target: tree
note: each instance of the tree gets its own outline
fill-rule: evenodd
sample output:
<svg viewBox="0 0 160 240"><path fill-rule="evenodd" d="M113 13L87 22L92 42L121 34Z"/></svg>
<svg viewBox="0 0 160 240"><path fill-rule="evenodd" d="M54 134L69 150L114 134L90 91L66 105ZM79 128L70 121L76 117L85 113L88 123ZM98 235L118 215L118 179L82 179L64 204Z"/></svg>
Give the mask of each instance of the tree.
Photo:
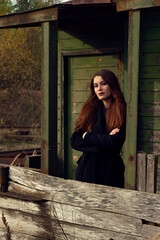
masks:
<svg viewBox="0 0 160 240"><path fill-rule="evenodd" d="M9 29L1 30L0 39L0 106L0 126L11 127L22 127L40 125L40 94L41 70L41 52L40 29L38 28L22 28L18 29Z"/></svg>
<svg viewBox="0 0 160 240"><path fill-rule="evenodd" d="M12 0L1 0L0 3L0 15L3 15L12 13L14 11L14 7L11 1Z"/></svg>
<svg viewBox="0 0 160 240"><path fill-rule="evenodd" d="M14 4L15 10L15 12L21 12L28 11L43 7L44 5L42 0L15 0L17 1L15 5Z"/></svg>
<svg viewBox="0 0 160 240"><path fill-rule="evenodd" d="M40 71L41 55L40 28L25 28L19 29L1 30L0 39L0 53L1 51L0 58L0 89L11 88L16 88L39 89L40 87L40 83L41 73Z"/></svg>

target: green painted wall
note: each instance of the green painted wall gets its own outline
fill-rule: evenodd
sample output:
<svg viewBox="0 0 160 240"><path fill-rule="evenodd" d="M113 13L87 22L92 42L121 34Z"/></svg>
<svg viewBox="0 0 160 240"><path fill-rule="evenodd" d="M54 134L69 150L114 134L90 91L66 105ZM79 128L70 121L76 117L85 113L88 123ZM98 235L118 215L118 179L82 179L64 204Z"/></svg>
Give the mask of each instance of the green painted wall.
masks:
<svg viewBox="0 0 160 240"><path fill-rule="evenodd" d="M147 153L153 153L160 156L160 8L155 9L151 9L145 10L141 12L141 29L140 52L140 60L139 83L139 95L138 128L138 150L143 151Z"/></svg>

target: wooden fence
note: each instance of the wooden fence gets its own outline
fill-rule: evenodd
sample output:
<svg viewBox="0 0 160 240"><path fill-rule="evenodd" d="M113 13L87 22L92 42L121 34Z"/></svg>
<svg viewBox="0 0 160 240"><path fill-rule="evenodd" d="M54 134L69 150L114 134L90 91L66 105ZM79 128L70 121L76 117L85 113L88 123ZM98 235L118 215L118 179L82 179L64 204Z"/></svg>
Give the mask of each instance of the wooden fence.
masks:
<svg viewBox="0 0 160 240"><path fill-rule="evenodd" d="M147 154L142 152L137 154L137 190L147 192L155 193L159 193L160 191L160 171L158 161L158 156L153 154Z"/></svg>
<svg viewBox="0 0 160 240"><path fill-rule="evenodd" d="M99 185L86 183L49 176L44 174L20 167L12 166L9 169L9 173L8 192L0 192L0 215L4 214L4 218L0 220L0 239L25 240L45 240L64 240L84 240L88 239L97 240L140 240L144 239L153 240L160 231L160 195L151 193L122 189ZM12 238L6 238L7 229L10 229ZM2 179L4 178L1 173ZM6 183L1 181L2 184Z"/></svg>

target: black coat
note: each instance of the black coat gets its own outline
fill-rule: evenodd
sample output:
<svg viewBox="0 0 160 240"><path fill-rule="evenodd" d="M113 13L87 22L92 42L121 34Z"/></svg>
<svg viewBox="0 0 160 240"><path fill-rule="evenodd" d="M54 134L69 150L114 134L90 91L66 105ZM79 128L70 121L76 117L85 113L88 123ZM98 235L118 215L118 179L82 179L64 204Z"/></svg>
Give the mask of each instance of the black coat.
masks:
<svg viewBox="0 0 160 240"><path fill-rule="evenodd" d="M97 121L93 127L92 131L86 134L84 139L82 139L83 131L81 130L77 130L72 134L71 139L71 145L73 149L84 152L78 161L78 166L76 174L76 180L86 182L99 184L112 186L119 187L124 187L124 165L122 160L120 156L120 152L123 144L125 140L125 123L123 123L121 127L119 132L113 135L109 135L106 129L106 124L104 108L103 104L99 104Z"/></svg>

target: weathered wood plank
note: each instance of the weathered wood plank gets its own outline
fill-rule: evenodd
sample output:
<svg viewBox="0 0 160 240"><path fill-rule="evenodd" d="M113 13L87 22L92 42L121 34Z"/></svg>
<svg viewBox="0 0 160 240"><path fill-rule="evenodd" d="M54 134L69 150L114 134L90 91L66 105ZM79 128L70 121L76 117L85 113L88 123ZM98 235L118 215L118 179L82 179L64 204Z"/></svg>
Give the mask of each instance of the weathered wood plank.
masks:
<svg viewBox="0 0 160 240"><path fill-rule="evenodd" d="M84 226L92 227L100 229L127 234L135 236L141 236L142 223L141 220L131 217L125 216L118 214L86 208L82 208L68 205L61 203L51 202L53 201L45 202L33 202L15 199L4 197L0 197L0 209L12 210L16 212L18 211L28 215L33 215L39 217L44 217L52 219L56 221L57 220L62 222Z"/></svg>
<svg viewBox="0 0 160 240"><path fill-rule="evenodd" d="M140 11L130 11L129 14L129 19L128 42L128 66L127 89L127 117L126 136L126 140L124 146L124 157L126 169L125 174L125 183L126 187L131 189L135 189L136 179L136 163L137 141L137 128L138 102L138 89L139 67L139 49L140 27Z"/></svg>
<svg viewBox="0 0 160 240"><path fill-rule="evenodd" d="M139 83L139 91L160 91L160 79L150 78L151 79L146 79L140 78Z"/></svg>
<svg viewBox="0 0 160 240"><path fill-rule="evenodd" d="M146 67L146 65L149 66L160 65L160 53L144 53L140 54L140 65L141 67L145 65ZM159 31L160 33L160 30ZM159 38L160 40L160 37Z"/></svg>
<svg viewBox="0 0 160 240"><path fill-rule="evenodd" d="M82 207L106 211L114 213L117 213L157 223L160 223L160 197L158 194L154 194L136 191L127 190L92 184L69 180L65 180L60 178L53 177L28 170L23 168L15 167L10 167L10 174L9 176L11 180L9 184L9 192L13 193L15 194L19 192L23 197L30 196L34 196L35 191L35 197L39 191L39 199L51 200L65 204L71 204L74 206ZM16 188L14 182L16 182Z"/></svg>
<svg viewBox="0 0 160 240"><path fill-rule="evenodd" d="M44 238L39 237L29 236L29 234L25 234L18 232L12 232L11 235L12 239L17 240L23 240L21 239L26 240L44 240ZM1 228L0 229L0 239L2 240L6 240L6 230L5 230Z"/></svg>
<svg viewBox="0 0 160 240"><path fill-rule="evenodd" d="M86 90L90 91L90 87L91 79L86 79L82 80L75 80L73 83L73 89L77 91L80 90L84 90L82 91Z"/></svg>
<svg viewBox="0 0 160 240"><path fill-rule="evenodd" d="M158 240L160 238L155 238L157 239L153 238L158 234L160 233L160 227L151 225L144 224L143 227L143 240L147 240L152 239Z"/></svg>
<svg viewBox="0 0 160 240"><path fill-rule="evenodd" d="M139 104L139 115L144 116L153 116L151 117L156 116L160 116L160 105L157 105L151 104L151 102L147 104ZM143 98L142 102L144 100ZM146 101L146 98L145 99Z"/></svg>
<svg viewBox="0 0 160 240"><path fill-rule="evenodd" d="M144 141L142 146L141 142L139 145L139 151L143 151L148 154L152 154L159 155L160 149L160 143L157 143Z"/></svg>
<svg viewBox="0 0 160 240"><path fill-rule="evenodd" d="M11 15L5 16L1 16L0 19L0 28L12 27L29 26L34 26L35 24L40 26L40 25L42 22L53 21L58 19L58 9L56 8L52 8L48 9L41 9L29 12L18 14Z"/></svg>
<svg viewBox="0 0 160 240"><path fill-rule="evenodd" d="M41 168L42 172L48 174L57 176L57 171L58 173L57 166L57 31L58 31L56 22L47 22L42 24L42 38L43 42L42 61L42 99L42 105L41 109L42 111L41 144L42 155L41 162Z"/></svg>
<svg viewBox="0 0 160 240"><path fill-rule="evenodd" d="M117 58L119 58L119 55L115 54L111 55L101 56L92 56L92 59L91 57L89 62L86 57L77 58L73 59L74 63L74 67L77 68L81 68L85 69L97 67L102 67L106 66L111 67L111 66L113 67L117 67Z"/></svg>
<svg viewBox="0 0 160 240"><path fill-rule="evenodd" d="M75 103L84 103L86 101L90 94L90 91L73 91L72 94L72 101Z"/></svg>
<svg viewBox="0 0 160 240"><path fill-rule="evenodd" d="M149 78L160 78L160 65L154 66L145 66L147 65L143 66L144 67L140 69L140 78L146 78L144 79ZM159 43L160 45L160 40Z"/></svg>
<svg viewBox="0 0 160 240"><path fill-rule="evenodd" d="M146 141L153 143L153 142L158 143L160 143L160 129L159 131L155 131L151 129L140 129L139 134L138 132L138 137L142 140L140 141L148 142Z"/></svg>
<svg viewBox="0 0 160 240"><path fill-rule="evenodd" d="M18 235L19 231L22 234L37 237L39 238L52 240L53 239L66 239L60 226L58 222L45 217L43 218L39 216L29 214L25 214L25 213L13 210L5 210L3 209L4 216L5 216L7 221L10 228L13 232L13 234ZM0 221L0 228L4 229L4 227L2 221ZM0 215L2 215L2 211L0 211Z"/></svg>
<svg viewBox="0 0 160 240"><path fill-rule="evenodd" d="M151 103L159 105L160 99L160 92L158 91L152 92L154 91L148 91L144 92L140 92L139 95L139 102L142 103Z"/></svg>
<svg viewBox="0 0 160 240"><path fill-rule="evenodd" d="M117 5L117 11L123 11L134 10L143 8L147 8L156 7L160 6L160 2L156 0L151 0L153 1L147 0L126 0L128 1L124 0L118 0L116 1Z"/></svg>
<svg viewBox="0 0 160 240"><path fill-rule="evenodd" d="M122 48L120 47L115 47L103 48L105 47L101 48L100 47L97 49L98 48L94 49L96 48L88 49L72 50L65 50L61 51L62 55L65 56L79 56L86 55L84 56L91 55L101 55L101 56L105 54L113 54L122 52Z"/></svg>
<svg viewBox="0 0 160 240"><path fill-rule="evenodd" d="M91 49L93 48L92 45L94 42L92 43L88 42L87 44L87 41L78 39L74 38L74 41L69 40L71 39L66 39L61 42L61 45L62 51L65 50L69 50L86 49ZM114 41L114 39L111 43L111 41L106 44L104 43L106 42L99 41L98 48L105 48L107 44L108 49L109 48L113 48L121 45L120 42Z"/></svg>
<svg viewBox="0 0 160 240"><path fill-rule="evenodd" d="M81 68L82 69L76 69L73 73L73 78L76 80L84 80L86 79L86 75L88 80L88 78L91 80L93 76L93 74L95 74L98 70L102 69L101 68L100 64L99 66L85 69ZM111 66L109 69L109 70L114 72L117 76L118 74L118 67L116 66Z"/></svg>
<svg viewBox="0 0 160 240"><path fill-rule="evenodd" d="M140 127L143 129L151 130L156 131L160 130L160 126L159 121L160 123L160 117L157 116L157 118L155 115L154 119L151 115L151 117L146 116L142 116L140 122Z"/></svg>
<svg viewBox="0 0 160 240"><path fill-rule="evenodd" d="M137 156L137 190L142 191L144 191L145 193L146 187L146 154L144 153L138 153Z"/></svg>
<svg viewBox="0 0 160 240"><path fill-rule="evenodd" d="M70 50L85 49L89 49L91 48L92 50L92 46L86 43L79 39L74 38L74 41L72 41L72 45L71 46L71 41L70 39L66 39L61 42L61 48L62 52L64 50Z"/></svg>
<svg viewBox="0 0 160 240"><path fill-rule="evenodd" d="M157 160L158 162L157 156L156 156L153 154L148 154L147 157L147 171L146 186L146 191L148 192L155 193L156 191L156 176L157 164Z"/></svg>
<svg viewBox="0 0 160 240"><path fill-rule="evenodd" d="M72 240L76 239L81 240L85 240L90 239L97 240L101 239L105 240L109 240L113 238L115 240L125 240L123 239L130 240L140 240L143 238L142 237L126 234L118 233L101 229L78 225L72 224L68 224L64 222L58 222L54 221L48 217L49 218L41 218L37 216L32 215L32 216L19 212L8 210L9 211L5 210L6 211L3 211L10 227L12 231L12 233L14 237L13 239L19 239L19 235L24 236L27 240L36 238L37 239L60 240L58 239L65 240ZM3 223L0 222L0 230L4 231Z"/></svg>

